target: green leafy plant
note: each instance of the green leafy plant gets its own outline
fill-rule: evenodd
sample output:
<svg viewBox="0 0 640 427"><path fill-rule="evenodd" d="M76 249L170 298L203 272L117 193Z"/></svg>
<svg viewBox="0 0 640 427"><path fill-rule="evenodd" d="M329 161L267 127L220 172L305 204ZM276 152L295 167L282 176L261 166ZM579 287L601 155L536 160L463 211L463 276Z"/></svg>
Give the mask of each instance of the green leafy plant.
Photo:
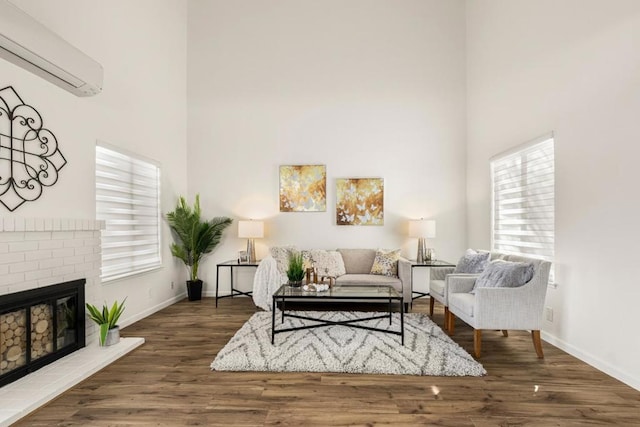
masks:
<svg viewBox="0 0 640 427"><path fill-rule="evenodd" d="M86 306L89 312L89 317L95 322L100 325L104 324L108 324L108 329L111 329L117 326L117 323L124 309L125 298L119 305L116 300L110 309L106 304L102 306L102 310L98 310L98 308L92 304L86 303Z"/></svg>
<svg viewBox="0 0 640 427"><path fill-rule="evenodd" d="M173 255L183 261L189 272L191 281L198 280L199 265L204 255L213 251L221 241L223 231L234 221L229 217L216 217L208 221L202 219L199 198L197 194L193 208L188 205L184 197L180 197L177 205L174 211L166 214L167 220L177 242L171 244L171 251Z"/></svg>
<svg viewBox="0 0 640 427"><path fill-rule="evenodd" d="M100 326L100 344L104 345L108 331L116 327L119 319L124 310L124 305L126 298L119 304L116 300L110 309L106 304L103 305L102 310L100 310L92 304L86 303L86 305L90 318Z"/></svg>
<svg viewBox="0 0 640 427"><path fill-rule="evenodd" d="M298 252L290 253L289 260L289 266L287 272L287 276L289 280L293 282L297 282L302 281L305 275L305 271L303 265L303 258L302 254Z"/></svg>

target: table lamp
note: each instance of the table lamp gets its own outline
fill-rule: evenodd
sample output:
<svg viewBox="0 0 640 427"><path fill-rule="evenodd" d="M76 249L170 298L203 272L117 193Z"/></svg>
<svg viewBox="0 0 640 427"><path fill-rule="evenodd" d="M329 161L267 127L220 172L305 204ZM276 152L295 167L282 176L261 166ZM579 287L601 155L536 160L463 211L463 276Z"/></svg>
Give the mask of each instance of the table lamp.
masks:
<svg viewBox="0 0 640 427"><path fill-rule="evenodd" d="M418 220L413 220L409 221L409 237L418 238L417 262L422 263L428 260L428 256L426 248L426 238L434 238L436 235L436 222L433 220L427 220L422 219Z"/></svg>
<svg viewBox="0 0 640 427"><path fill-rule="evenodd" d="M264 238L264 225L263 221L244 220L242 221L238 221L238 238L247 238L247 249L248 261L251 263L256 263L255 246L254 238Z"/></svg>

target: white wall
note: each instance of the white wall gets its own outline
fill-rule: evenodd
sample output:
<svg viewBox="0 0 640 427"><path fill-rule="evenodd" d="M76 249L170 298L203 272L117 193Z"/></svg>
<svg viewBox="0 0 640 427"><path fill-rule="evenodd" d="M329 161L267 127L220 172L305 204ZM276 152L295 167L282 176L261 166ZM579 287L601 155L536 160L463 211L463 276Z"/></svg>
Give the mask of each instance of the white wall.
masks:
<svg viewBox="0 0 640 427"><path fill-rule="evenodd" d="M206 215L226 215L236 219L257 218L266 220L266 237L257 242L257 258L265 256L270 245L294 244L306 248L367 247L403 247L406 255L415 257L417 240L407 238L407 220L423 217L437 220L437 238L429 242L443 258L456 259L465 247L465 57L464 2L447 0L368 0L342 1L282 0L265 2L260 0L218 1L189 1L188 38L188 114L189 196L199 193ZM335 221L335 179L339 177L383 177L385 184L385 226L336 226ZM325 164L327 169L327 211L320 213L280 213L278 203L278 167L289 164ZM203 266L202 279L214 286L215 262L237 257L237 251L245 248L245 241L237 238L237 222L227 230L223 243Z"/></svg>
<svg viewBox="0 0 640 427"><path fill-rule="evenodd" d="M0 59L0 87L13 86L26 103L33 105L43 116L45 125L56 135L62 152L68 163L61 171L58 183L44 191L41 199L24 204L12 213L2 208L2 218L69 218L88 219L95 218L95 144L98 139L159 161L162 168L162 205L165 212L173 208L177 195L186 192L186 2L178 0L147 0L141 1L111 0L107 2L96 0L14 0L15 4L103 65L105 71L104 92L92 98L79 98L8 62ZM126 324L172 302L184 291L183 285L171 290L172 279L178 284L184 280L184 273L173 260L168 250L169 232L166 226L163 231L163 268L155 272L103 285L101 298L95 303L128 297L122 323Z"/></svg>
<svg viewBox="0 0 640 427"><path fill-rule="evenodd" d="M467 2L468 91L468 212L469 246L488 247L490 243L490 188L488 159L501 151L550 131L556 132L556 266L558 289L549 289L546 304L554 309L554 320L544 325L544 338L640 390L640 341L635 338L634 327L640 319L637 308L640 292L637 282L638 202L640 118L640 52L637 42L640 38L640 2L633 0L535 0L476 0Z"/></svg>

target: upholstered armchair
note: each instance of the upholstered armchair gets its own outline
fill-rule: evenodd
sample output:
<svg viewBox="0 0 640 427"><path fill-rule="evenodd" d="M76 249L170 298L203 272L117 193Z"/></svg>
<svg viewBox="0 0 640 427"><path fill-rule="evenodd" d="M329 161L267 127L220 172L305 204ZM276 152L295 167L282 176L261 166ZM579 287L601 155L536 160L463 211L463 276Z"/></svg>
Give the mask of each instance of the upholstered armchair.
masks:
<svg viewBox="0 0 640 427"><path fill-rule="evenodd" d="M433 318L434 309L436 301L444 306L444 329L448 329L448 311L449 313L447 297L448 282L451 277L477 277L478 274L453 273L455 269L454 267L440 267L436 268L431 268L429 286L430 303L429 310L429 316Z"/></svg>
<svg viewBox="0 0 640 427"><path fill-rule="evenodd" d="M506 261L531 263L533 267L533 274L530 280L520 287L479 287L473 288L478 277L450 276L447 282L447 289L448 317L447 324L450 336L454 334L455 318L459 318L474 328L474 351L477 358L481 356L481 339L483 330L502 330L504 336L508 336L508 330L530 330L535 350L539 358L544 358L540 336L544 305L549 276L550 262L519 256L501 254L500 258Z"/></svg>
<svg viewBox="0 0 640 427"><path fill-rule="evenodd" d="M488 261L491 255L488 251L476 251L472 249L468 249L458 263L457 267L445 267L431 268L429 286L430 302L429 315L433 318L434 306L436 300L444 306L444 329L448 328L448 285L450 278L455 277L478 277L480 273Z"/></svg>

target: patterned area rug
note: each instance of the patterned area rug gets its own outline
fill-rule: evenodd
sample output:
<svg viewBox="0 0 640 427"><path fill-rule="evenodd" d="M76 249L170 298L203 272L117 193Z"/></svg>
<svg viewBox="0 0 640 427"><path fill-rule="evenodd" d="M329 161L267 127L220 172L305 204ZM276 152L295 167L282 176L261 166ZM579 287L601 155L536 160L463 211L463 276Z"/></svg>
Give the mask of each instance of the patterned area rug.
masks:
<svg viewBox="0 0 640 427"><path fill-rule="evenodd" d="M400 336L337 325L275 334L275 344L271 345L271 312L257 312L250 318L219 353L211 365L211 370L226 371L322 372L447 376L486 376L486 369L450 338L424 314L410 313L405 315L405 346L400 345ZM372 316L380 313L322 311L297 312L304 316L329 319L334 321ZM360 324L383 329L388 328L399 330L399 314L394 312L393 323L390 327L387 319L371 320ZM276 329L313 324L313 321L285 318L284 325L276 312Z"/></svg>

